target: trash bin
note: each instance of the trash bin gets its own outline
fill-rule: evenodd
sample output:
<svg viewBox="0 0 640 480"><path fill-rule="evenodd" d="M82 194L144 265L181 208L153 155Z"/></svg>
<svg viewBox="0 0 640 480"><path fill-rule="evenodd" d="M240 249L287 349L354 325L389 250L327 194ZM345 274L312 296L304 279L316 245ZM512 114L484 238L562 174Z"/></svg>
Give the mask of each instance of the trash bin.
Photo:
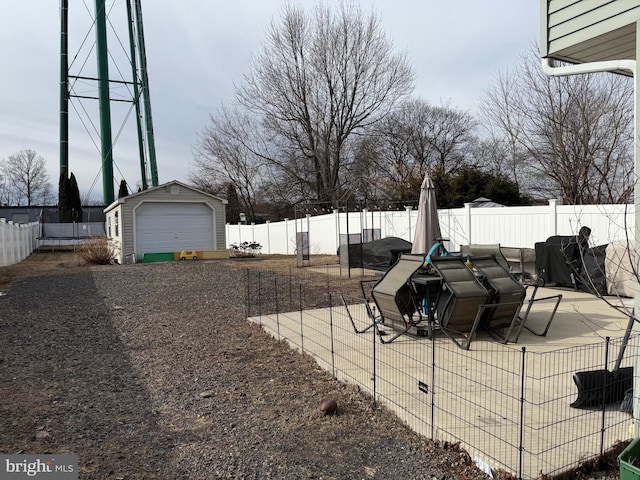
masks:
<svg viewBox="0 0 640 480"><path fill-rule="evenodd" d="M636 438L621 452L617 459L620 470L620 480L633 480L640 479L640 438Z"/></svg>

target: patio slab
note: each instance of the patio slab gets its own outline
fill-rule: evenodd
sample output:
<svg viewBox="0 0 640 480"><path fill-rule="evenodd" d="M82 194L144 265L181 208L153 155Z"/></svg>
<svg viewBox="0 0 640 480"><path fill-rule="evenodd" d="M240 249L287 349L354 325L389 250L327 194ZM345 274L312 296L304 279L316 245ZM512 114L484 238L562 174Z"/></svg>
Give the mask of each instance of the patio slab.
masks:
<svg viewBox="0 0 640 480"><path fill-rule="evenodd" d="M537 298L562 294L563 298L546 337L539 337L524 329L518 343L500 344L484 333L478 333L467 352L458 348L444 335L437 334L433 340L404 334L391 344L383 345L374 337L372 329L363 334L355 334L344 306L252 317L248 320L261 324L264 330L279 339L285 339L293 348L313 356L320 366L344 381L358 385L392 410L415 431L430 438L461 442L467 451L493 467L509 470L526 478L538 478L539 473L557 473L567 466L598 454L601 444L606 449L617 441L629 439L630 416L614 407L597 412L569 407L578 392L572 380L572 372L592 369L585 357L595 364L605 338L618 339L623 336L629 318L602 299L570 289L539 288ZM527 323L535 329L543 328L555 302L551 301L535 303ZM348 307L353 318L363 326L368 322L364 305L353 305ZM636 342L632 340L623 364L630 365L636 355ZM609 299L619 307L632 308L633 299ZM523 347L527 357L526 374L522 374ZM616 358L618 343L613 343L610 358ZM519 464L523 467L521 472L514 471Z"/></svg>

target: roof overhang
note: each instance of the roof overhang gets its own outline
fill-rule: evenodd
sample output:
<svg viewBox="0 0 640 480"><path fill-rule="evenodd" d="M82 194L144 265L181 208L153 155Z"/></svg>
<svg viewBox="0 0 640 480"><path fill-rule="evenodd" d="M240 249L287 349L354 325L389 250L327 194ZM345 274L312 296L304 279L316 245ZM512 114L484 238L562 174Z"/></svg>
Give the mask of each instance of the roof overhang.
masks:
<svg viewBox="0 0 640 480"><path fill-rule="evenodd" d="M541 58L576 64L623 60L636 60L636 33L637 23L640 18L640 1L636 0L615 1L599 0L570 1L564 0L541 0L541 23L540 54ZM615 73L631 76L631 72L627 69L615 70Z"/></svg>

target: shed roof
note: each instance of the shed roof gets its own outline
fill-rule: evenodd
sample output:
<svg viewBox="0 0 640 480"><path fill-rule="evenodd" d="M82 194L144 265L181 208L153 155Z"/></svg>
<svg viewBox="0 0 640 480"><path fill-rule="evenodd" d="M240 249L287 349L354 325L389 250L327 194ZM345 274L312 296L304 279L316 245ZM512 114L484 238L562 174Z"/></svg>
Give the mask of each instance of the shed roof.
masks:
<svg viewBox="0 0 640 480"><path fill-rule="evenodd" d="M125 203L142 195L145 195L163 188L173 185L188 189L221 202L224 204L228 204L227 200L208 193L183 183L176 180L172 180L164 184L131 194L125 197L121 197L117 199L111 204L104 208L104 212L106 213L115 208L117 205Z"/></svg>

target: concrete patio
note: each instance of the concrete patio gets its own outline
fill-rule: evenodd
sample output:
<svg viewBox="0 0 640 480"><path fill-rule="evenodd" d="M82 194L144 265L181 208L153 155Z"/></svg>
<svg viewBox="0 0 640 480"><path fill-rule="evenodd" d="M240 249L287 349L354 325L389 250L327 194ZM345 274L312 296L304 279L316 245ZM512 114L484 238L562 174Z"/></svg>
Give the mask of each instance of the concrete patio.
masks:
<svg viewBox="0 0 640 480"><path fill-rule="evenodd" d="M404 334L391 344L383 345L374 339L373 329L363 334L355 333L344 306L250 317L276 338L286 340L293 348L313 356L317 363L343 381L356 384L388 407L414 430L430 438L460 442L471 455L493 468L506 470L525 478L538 478L540 473L557 474L587 458L594 457L617 442L631 438L631 417L612 405L603 410L584 410L569 407L578 392L572 378L572 372L601 369L603 364L605 337L612 338L607 364L611 369L620 348L620 341L628 322L627 316L595 296L570 289L539 288L537 299L562 293L563 297L547 336L539 337L524 329L518 343L501 344L480 331L468 351L461 350L442 334L437 334L434 340ZM549 301L535 304L526 323L535 330L543 329L553 304ZM368 322L364 304L348 306L353 317L362 328ZM626 351L622 366L632 366L637 358L635 334ZM634 300L607 297L613 304L631 309Z"/></svg>

